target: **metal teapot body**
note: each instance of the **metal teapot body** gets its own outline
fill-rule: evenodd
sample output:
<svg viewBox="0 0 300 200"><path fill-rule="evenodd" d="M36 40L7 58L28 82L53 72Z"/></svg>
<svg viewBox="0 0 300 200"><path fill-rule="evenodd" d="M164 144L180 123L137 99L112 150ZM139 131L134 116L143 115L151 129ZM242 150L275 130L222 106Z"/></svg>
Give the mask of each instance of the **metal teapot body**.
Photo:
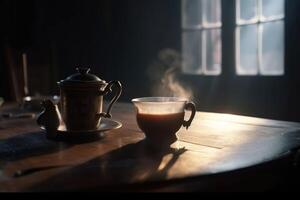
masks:
<svg viewBox="0 0 300 200"><path fill-rule="evenodd" d="M67 130L72 131L84 131L97 130L100 124L102 117L110 118L111 116L110 112L113 105L118 99L120 96L122 91L122 87L120 81L115 81L107 82L94 75L89 73L90 69L88 68L77 68L78 72L68 77L64 80L57 83L60 89L60 100L59 104L60 109L60 113ZM103 106L103 97L107 94L111 92L114 86L116 87L116 93L111 101L108 106L107 112L102 112Z"/></svg>

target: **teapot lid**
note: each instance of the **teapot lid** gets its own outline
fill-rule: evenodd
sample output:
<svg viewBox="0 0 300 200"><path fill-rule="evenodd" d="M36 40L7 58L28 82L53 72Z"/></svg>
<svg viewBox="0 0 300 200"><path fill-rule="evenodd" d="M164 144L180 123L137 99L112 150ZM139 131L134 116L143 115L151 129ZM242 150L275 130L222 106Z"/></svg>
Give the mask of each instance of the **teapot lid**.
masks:
<svg viewBox="0 0 300 200"><path fill-rule="evenodd" d="M59 82L59 85L62 85L67 86L65 85L71 86L75 86L84 85L93 86L91 85L98 86L105 85L106 83L105 81L100 79L100 78L93 74L89 74L90 68L76 68L77 72L77 73L71 75L66 78L66 79Z"/></svg>

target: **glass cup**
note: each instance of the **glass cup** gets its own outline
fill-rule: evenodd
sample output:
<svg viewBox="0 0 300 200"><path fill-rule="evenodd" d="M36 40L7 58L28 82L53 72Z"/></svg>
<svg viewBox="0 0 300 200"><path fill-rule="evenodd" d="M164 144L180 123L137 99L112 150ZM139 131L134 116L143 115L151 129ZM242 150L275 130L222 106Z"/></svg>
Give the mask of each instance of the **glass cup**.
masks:
<svg viewBox="0 0 300 200"><path fill-rule="evenodd" d="M146 97L133 99L132 98L132 102L136 108L136 117L137 123L139 127L145 134L147 143L151 143L151 146L160 147L168 147L177 140L176 133L182 126L188 128L191 124L196 112L196 108L194 102L189 102L186 98L172 97ZM188 121L184 120L185 110L189 110L189 108L192 112Z"/></svg>

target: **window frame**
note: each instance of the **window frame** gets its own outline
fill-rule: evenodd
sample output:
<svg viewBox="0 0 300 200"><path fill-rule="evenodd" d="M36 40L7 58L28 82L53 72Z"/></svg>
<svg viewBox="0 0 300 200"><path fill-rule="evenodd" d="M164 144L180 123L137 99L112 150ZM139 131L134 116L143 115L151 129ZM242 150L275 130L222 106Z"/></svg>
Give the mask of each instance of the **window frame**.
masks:
<svg viewBox="0 0 300 200"><path fill-rule="evenodd" d="M187 72L181 72L186 75L207 76L220 76L222 73L223 69L223 65L222 60L223 62L223 56L222 51L223 53L222 46L223 46L222 39L222 29L223 25L222 18L222 0L220 0L221 5L220 10L221 16L220 23L216 23L214 24L208 25L204 23L205 21L203 16L204 10L204 6L201 6L201 25L196 27L185 27L183 23L183 11L182 6L183 0L180 0L181 14L181 18L180 16L181 22L181 28L180 26L181 34L181 55L183 55L183 36L185 32L194 31L200 32L198 33L201 34L201 48L200 46L201 52L201 61L199 64L201 63L200 68L197 74L197 72L193 73ZM221 40L221 48L220 53L221 59L220 70L216 72L209 72L209 70L207 70L207 59L206 55L207 51L206 52L207 36L207 31L211 31L212 30L220 30ZM182 63L182 69L183 67L183 61Z"/></svg>
<svg viewBox="0 0 300 200"><path fill-rule="evenodd" d="M277 22L283 22L283 53L283 59L285 59L285 38L284 40L285 34L285 10L283 11L283 15L275 16L267 18L262 17L262 0L255 0L257 8L256 10L256 14L258 17L254 19L246 21L239 20L240 18L240 13L238 8L241 0L235 0L235 12L236 16L235 25L235 67L236 75L239 76L284 76L285 70L285 63L283 63L283 69L282 74L280 74L264 73L262 69L262 64L263 58L262 60L263 29L263 25L265 24ZM256 25L257 29L256 35L257 39L257 45L256 43L257 48L258 48L256 53L257 59L257 67L254 71L247 74L243 74L243 72L239 72L240 54L239 38L240 38L239 28L247 26L251 26L249 25ZM285 4L286 0L283 0ZM285 5L284 6L285 9Z"/></svg>
<svg viewBox="0 0 300 200"><path fill-rule="evenodd" d="M279 80L285 79L289 70L286 67L286 57L287 39L286 35L288 27L286 25L287 2L288 4L287 0L284 0L284 12L285 14L283 18L284 26L284 73L283 75L261 75L259 72L255 75L246 74L242 75L238 75L236 68L236 51L237 53L236 44L236 27L238 26L236 22L237 17L236 6L236 0L221 0L221 26L219 27L221 31L221 71L219 75L211 74L203 74L203 70L201 74L186 73L182 72L181 75L183 77L188 77L192 79L196 79L200 77L208 77L207 80L211 79L214 80L219 78L222 79L227 79L227 77L238 79L247 79L249 78L266 80L270 79L272 80L275 78ZM182 48L182 33L185 32L181 22L180 24L181 40L181 55L183 55ZM180 20L182 20L182 9L180 9ZM262 21L257 23L265 23L270 20ZM282 20L277 18L270 21ZM180 5L182 5L182 0L180 0ZM253 22L254 25L258 22Z"/></svg>

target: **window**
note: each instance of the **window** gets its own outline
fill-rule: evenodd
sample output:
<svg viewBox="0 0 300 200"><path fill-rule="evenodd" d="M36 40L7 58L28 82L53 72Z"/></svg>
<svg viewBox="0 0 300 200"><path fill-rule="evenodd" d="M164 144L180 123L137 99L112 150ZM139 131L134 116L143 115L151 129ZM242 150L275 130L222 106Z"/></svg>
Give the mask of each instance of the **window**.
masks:
<svg viewBox="0 0 300 200"><path fill-rule="evenodd" d="M236 71L238 75L284 75L284 0L236 0L236 53Z"/></svg>
<svg viewBox="0 0 300 200"><path fill-rule="evenodd" d="M221 0L182 0L182 41L183 63L183 72L189 74L219 75L221 72L221 62L222 58L221 53Z"/></svg>
<svg viewBox="0 0 300 200"><path fill-rule="evenodd" d="M238 75L260 75L273 76L284 75L284 0L235 0L236 14L235 24L235 73ZM215 75L220 75L222 71L222 44L221 37L222 32L221 13L221 0L182 0L182 54L183 58L182 69L183 73L188 74ZM223 66L224 67L234 67L234 66ZM229 49L229 51L234 51L234 49Z"/></svg>

